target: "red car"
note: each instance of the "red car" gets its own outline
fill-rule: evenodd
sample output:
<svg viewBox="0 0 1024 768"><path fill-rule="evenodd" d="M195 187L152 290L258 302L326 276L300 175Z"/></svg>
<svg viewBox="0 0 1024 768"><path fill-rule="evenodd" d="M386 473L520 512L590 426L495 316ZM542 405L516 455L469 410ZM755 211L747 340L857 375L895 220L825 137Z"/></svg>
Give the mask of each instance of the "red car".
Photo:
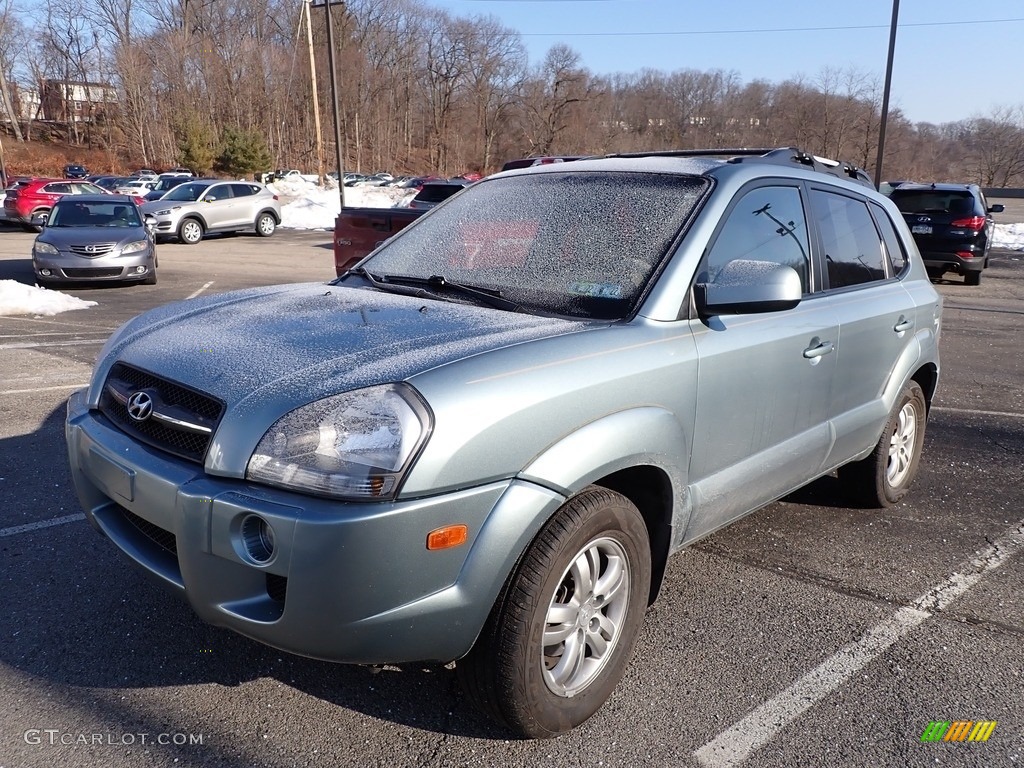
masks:
<svg viewBox="0 0 1024 768"><path fill-rule="evenodd" d="M8 190L4 203L4 210L8 220L21 224L27 231L40 231L56 201L66 194L109 194L107 191L89 182L68 179L36 178ZM145 201L141 197L135 197L137 205Z"/></svg>

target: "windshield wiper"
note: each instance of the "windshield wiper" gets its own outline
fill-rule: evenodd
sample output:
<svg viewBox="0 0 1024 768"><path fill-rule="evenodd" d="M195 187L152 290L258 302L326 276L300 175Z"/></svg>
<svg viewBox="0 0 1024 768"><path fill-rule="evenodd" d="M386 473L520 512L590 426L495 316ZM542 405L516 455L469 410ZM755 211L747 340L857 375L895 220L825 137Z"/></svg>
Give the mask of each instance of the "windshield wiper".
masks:
<svg viewBox="0 0 1024 768"><path fill-rule="evenodd" d="M349 272L361 276L377 289L421 297L448 291L476 299L479 302L495 308L511 311L526 311L521 305L503 297L500 290L450 281L440 275L433 275L426 278L415 276L389 275L376 275L361 267L356 267ZM407 286L413 290L401 290Z"/></svg>
<svg viewBox="0 0 1024 768"><path fill-rule="evenodd" d="M443 275L433 275L429 277L385 275L382 279L387 283L393 283L413 285L423 285L435 292L442 292L449 291L475 299L479 302L492 307L512 311L523 311L523 307L517 303L505 298L500 290L447 280Z"/></svg>

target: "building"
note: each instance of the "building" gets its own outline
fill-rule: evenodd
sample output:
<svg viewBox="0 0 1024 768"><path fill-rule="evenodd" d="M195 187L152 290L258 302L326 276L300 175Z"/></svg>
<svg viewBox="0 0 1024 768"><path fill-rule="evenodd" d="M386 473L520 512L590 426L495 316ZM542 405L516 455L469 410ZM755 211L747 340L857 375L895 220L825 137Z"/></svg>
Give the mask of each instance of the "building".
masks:
<svg viewBox="0 0 1024 768"><path fill-rule="evenodd" d="M116 89L108 83L48 79L41 82L40 93L43 119L61 122L77 122L86 123L103 121L115 110L118 102Z"/></svg>

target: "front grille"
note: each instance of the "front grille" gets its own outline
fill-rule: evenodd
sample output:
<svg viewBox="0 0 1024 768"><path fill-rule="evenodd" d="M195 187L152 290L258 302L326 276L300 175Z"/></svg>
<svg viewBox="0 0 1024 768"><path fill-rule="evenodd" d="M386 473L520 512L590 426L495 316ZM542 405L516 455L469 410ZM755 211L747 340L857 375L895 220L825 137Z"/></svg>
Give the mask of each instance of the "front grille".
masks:
<svg viewBox="0 0 1024 768"><path fill-rule="evenodd" d="M118 507L124 519L148 539L166 552L177 558L176 539L174 534L136 515L123 507Z"/></svg>
<svg viewBox="0 0 1024 768"><path fill-rule="evenodd" d="M109 267L107 268L63 268L62 270L65 276L69 278L97 278L95 279L120 277L122 273L122 267Z"/></svg>
<svg viewBox="0 0 1024 768"><path fill-rule="evenodd" d="M98 243L86 245L73 245L69 246L69 250L77 254L90 258L96 258L107 254L114 250L116 243Z"/></svg>
<svg viewBox="0 0 1024 768"><path fill-rule="evenodd" d="M202 464L214 430L224 410L223 402L187 387L122 363L117 363L111 368L100 399L100 411L122 430L150 445L189 460ZM152 399L155 411L170 411L178 421L205 426L210 431L200 432L151 417L142 421L130 418L126 404L117 397L118 393L145 391Z"/></svg>

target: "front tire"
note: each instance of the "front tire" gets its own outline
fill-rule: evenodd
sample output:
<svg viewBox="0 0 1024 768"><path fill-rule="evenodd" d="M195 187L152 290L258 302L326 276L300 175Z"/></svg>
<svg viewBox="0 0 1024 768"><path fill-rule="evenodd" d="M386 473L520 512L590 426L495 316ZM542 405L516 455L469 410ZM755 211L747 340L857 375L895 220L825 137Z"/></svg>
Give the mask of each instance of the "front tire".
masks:
<svg viewBox="0 0 1024 768"><path fill-rule="evenodd" d="M884 508L893 506L906 495L917 473L924 440L927 415L927 407L922 388L912 380L905 387L873 452L863 460L840 467L838 474L851 497L867 506Z"/></svg>
<svg viewBox="0 0 1024 768"><path fill-rule="evenodd" d="M593 485L567 501L532 541L499 597L478 640L468 655L457 663L457 674L469 698L517 735L530 738L548 738L570 730L590 718L606 701L623 675L641 626L649 595L651 576L650 544L646 524L636 507L625 496Z"/></svg>
<svg viewBox="0 0 1024 768"><path fill-rule="evenodd" d="M204 233L202 224L197 219L187 218L179 224L178 233L178 238L180 242L189 245L193 245L198 243L202 240Z"/></svg>

